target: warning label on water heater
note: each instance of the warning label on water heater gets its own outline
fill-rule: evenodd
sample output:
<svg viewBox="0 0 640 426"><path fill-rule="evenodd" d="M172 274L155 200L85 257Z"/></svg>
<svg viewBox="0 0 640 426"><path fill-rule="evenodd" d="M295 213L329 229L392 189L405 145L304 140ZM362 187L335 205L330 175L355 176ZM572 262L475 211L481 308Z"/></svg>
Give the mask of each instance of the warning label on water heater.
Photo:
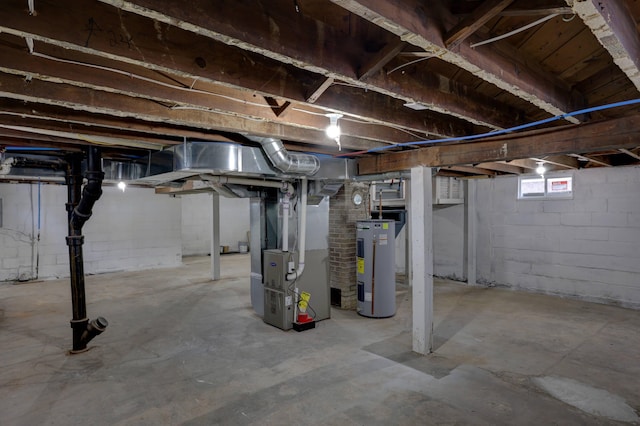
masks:
<svg viewBox="0 0 640 426"><path fill-rule="evenodd" d="M363 258L359 258L358 256L357 261L357 273L360 274L364 274L365 272L365 259Z"/></svg>
<svg viewBox="0 0 640 426"><path fill-rule="evenodd" d="M382 234L380 235L379 236L379 245L387 245L388 240L388 236L386 234Z"/></svg>

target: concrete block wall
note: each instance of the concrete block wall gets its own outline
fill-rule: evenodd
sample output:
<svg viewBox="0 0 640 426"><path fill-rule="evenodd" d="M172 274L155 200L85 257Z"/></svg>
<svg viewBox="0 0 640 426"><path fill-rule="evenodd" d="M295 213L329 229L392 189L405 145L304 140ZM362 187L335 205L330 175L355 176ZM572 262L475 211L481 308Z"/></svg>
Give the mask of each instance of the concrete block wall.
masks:
<svg viewBox="0 0 640 426"><path fill-rule="evenodd" d="M36 275L35 266L37 231L38 185L16 185L0 184L0 197L2 205L2 213L0 231L0 281L15 280L28 280Z"/></svg>
<svg viewBox="0 0 640 426"><path fill-rule="evenodd" d="M613 303L640 309L640 167L616 167L574 171L574 198L566 200L516 200L518 179L512 177L478 181L476 198L477 212L477 282L504 285L539 292L575 297L598 302Z"/></svg>
<svg viewBox="0 0 640 426"><path fill-rule="evenodd" d="M206 255L211 253L211 215L212 193L207 193L184 195L180 196L182 213L182 247L183 255ZM247 233L250 229L250 211L248 198L228 198L220 196L219 200L220 208L220 245L229 246L231 251L235 251L239 249L238 245L239 241L248 242Z"/></svg>
<svg viewBox="0 0 640 426"><path fill-rule="evenodd" d="M130 187L123 193L114 187L105 187L103 195L93 208L93 215L83 228L85 239L83 250L85 263L84 268L87 274L174 266L181 265L181 213L179 200L155 194L153 189ZM0 184L0 197L3 201L2 226L0 233L2 264L0 268L0 281L37 278L44 279L69 276L68 248L65 239L67 234L66 187L62 185L44 185L39 186L40 206L38 210L38 184ZM38 215L40 219L40 240L37 242L37 231Z"/></svg>
<svg viewBox="0 0 640 426"><path fill-rule="evenodd" d="M340 290L341 297L340 307L344 309L356 309L356 245L355 241L356 231L355 225L357 220L368 219L369 191L369 184L363 183L346 182L337 194L330 198L329 219L329 248L330 270L330 287ZM363 194L364 200L360 206L353 205L352 196L355 191L359 191Z"/></svg>
<svg viewBox="0 0 640 426"><path fill-rule="evenodd" d="M455 204L451 205L433 205L433 236L434 258L434 275L455 280L466 280L466 271L464 271L465 243L465 206L462 204Z"/></svg>

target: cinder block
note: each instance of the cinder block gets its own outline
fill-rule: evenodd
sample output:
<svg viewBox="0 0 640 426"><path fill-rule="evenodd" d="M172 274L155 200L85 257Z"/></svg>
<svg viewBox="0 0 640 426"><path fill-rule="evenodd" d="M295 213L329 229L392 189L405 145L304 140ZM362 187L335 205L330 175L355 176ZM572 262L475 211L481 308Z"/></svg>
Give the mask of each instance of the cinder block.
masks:
<svg viewBox="0 0 640 426"><path fill-rule="evenodd" d="M629 214L628 215L628 225L631 227L636 228L640 227L640 213L631 213Z"/></svg>
<svg viewBox="0 0 640 426"><path fill-rule="evenodd" d="M577 213L573 212L568 212L566 213L562 213L560 217L560 224L567 226L587 226L591 224L591 214L584 212Z"/></svg>
<svg viewBox="0 0 640 426"><path fill-rule="evenodd" d="M546 200L542 202L543 206L543 211L546 212L561 212L559 213L573 212L574 210L575 201L572 199L570 200Z"/></svg>
<svg viewBox="0 0 640 426"><path fill-rule="evenodd" d="M640 213L640 191L634 196L630 195L626 197L610 197L608 200L608 206L607 211L611 213Z"/></svg>
<svg viewBox="0 0 640 426"><path fill-rule="evenodd" d="M640 258L640 227L637 228L633 227L627 227L623 228L612 228L608 229L609 236L609 240L615 242L623 242L636 243L638 247L636 253Z"/></svg>
<svg viewBox="0 0 640 426"><path fill-rule="evenodd" d="M600 198L591 196L578 198L577 195L574 199L575 202L574 207L574 212L596 213L605 212L607 211L607 201L605 197Z"/></svg>
<svg viewBox="0 0 640 426"><path fill-rule="evenodd" d="M620 227L624 227L628 226L628 215L625 213L592 213L591 218L591 224L594 226Z"/></svg>
<svg viewBox="0 0 640 426"><path fill-rule="evenodd" d="M28 265L27 264L26 259L22 259L13 257L14 258L3 258L2 261L2 265L3 269L16 269L16 270L22 266Z"/></svg>

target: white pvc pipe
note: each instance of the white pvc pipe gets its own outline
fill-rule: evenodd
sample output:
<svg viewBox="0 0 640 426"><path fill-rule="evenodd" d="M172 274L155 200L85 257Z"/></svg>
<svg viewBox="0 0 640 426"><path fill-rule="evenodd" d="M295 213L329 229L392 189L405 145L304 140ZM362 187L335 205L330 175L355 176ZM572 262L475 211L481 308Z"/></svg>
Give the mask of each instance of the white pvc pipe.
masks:
<svg viewBox="0 0 640 426"><path fill-rule="evenodd" d="M289 193L285 193L282 200L282 208L283 206L282 215L282 252L288 252L289 228L289 216L290 202L289 197L290 199Z"/></svg>
<svg viewBox="0 0 640 426"><path fill-rule="evenodd" d="M306 177L301 177L301 190L300 199L301 207L299 210L300 219L299 236L299 255L298 268L294 272L287 274L286 279L288 281L294 280L300 277L304 271L305 261L306 225L307 201L307 193L308 183Z"/></svg>

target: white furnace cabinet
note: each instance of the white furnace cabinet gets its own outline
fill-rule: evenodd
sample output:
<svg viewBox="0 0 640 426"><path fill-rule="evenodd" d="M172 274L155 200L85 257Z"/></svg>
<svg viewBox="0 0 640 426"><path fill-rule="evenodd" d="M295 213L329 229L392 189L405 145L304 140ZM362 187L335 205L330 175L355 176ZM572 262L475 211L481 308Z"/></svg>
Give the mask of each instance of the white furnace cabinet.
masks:
<svg viewBox="0 0 640 426"><path fill-rule="evenodd" d="M396 307L395 292L396 288L395 277L395 220L364 220L356 222L357 302L357 313L367 317L383 318L395 315Z"/></svg>

